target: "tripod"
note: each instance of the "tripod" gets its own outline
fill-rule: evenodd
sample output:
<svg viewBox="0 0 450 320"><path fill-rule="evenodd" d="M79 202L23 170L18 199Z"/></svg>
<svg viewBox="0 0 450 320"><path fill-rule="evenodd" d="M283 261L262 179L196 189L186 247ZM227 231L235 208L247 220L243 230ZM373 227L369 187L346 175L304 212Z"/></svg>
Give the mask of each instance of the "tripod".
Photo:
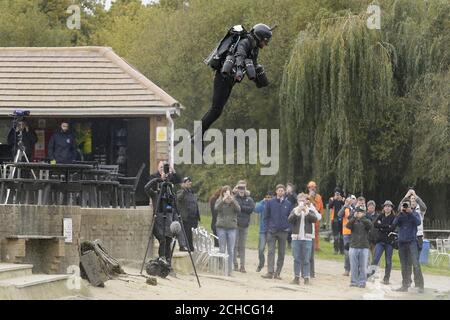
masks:
<svg viewBox="0 0 450 320"><path fill-rule="evenodd" d="M172 190L173 186L169 181L156 178L149 182L148 185L152 185L156 182L160 182L160 188L156 205L157 212L162 213L163 223L163 233L162 237L163 241L160 241L160 246L163 245L163 257L167 256L166 255L166 226L167 214L170 213L172 214L172 222L175 214L177 215L178 222L180 223L182 234L186 240L187 236L184 227L182 219L177 208L176 201L176 196ZM157 214L154 214L150 230L150 234L146 249L145 254L141 268L141 275L143 270L147 256L153 233L154 224L157 216ZM196 277L199 287L201 286L192 255L191 250L188 244L188 252ZM176 238L177 234L172 235L172 246L170 254L170 258L168 262L171 266L171 261L176 244ZM161 211L161 206L162 208L162 212Z"/></svg>
<svg viewBox="0 0 450 320"><path fill-rule="evenodd" d="M17 125L18 119L14 119L13 121L14 139L14 147L18 147L13 160L14 164L21 162L22 158L26 158L25 159L28 164L30 162L27 155L26 154L22 139L23 137L23 131L22 133L23 128L21 128L22 130L17 131ZM9 179L14 179L15 172L16 170L16 166L13 166L13 167L9 174ZM4 204L7 204L8 202L11 190L7 189L6 199ZM37 178L33 170L31 170L34 179L36 180Z"/></svg>

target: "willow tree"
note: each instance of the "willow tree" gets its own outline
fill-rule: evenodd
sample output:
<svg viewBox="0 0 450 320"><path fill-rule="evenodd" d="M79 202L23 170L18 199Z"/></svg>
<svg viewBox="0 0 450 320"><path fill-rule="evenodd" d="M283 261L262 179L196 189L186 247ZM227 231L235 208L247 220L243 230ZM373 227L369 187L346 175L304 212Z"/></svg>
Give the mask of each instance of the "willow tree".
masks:
<svg viewBox="0 0 450 320"><path fill-rule="evenodd" d="M284 148L288 150L284 162L286 170L284 174L303 184L308 179L313 178L326 185L335 182L348 191L363 191L365 183L371 184L375 175L367 164L367 143L371 129L382 115L393 92L392 47L387 43L383 42L379 31L368 29L366 25L367 17L363 15L347 15L346 16L321 19L320 23L301 33L296 41L290 58L285 67L280 93L281 119L280 127L284 137Z"/></svg>

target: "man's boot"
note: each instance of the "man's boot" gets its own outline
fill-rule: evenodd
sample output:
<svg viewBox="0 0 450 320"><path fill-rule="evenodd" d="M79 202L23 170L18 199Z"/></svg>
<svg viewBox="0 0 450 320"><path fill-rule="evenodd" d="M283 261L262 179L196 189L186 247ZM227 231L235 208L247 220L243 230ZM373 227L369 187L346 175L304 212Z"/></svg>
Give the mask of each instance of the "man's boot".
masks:
<svg viewBox="0 0 450 320"><path fill-rule="evenodd" d="M304 284L307 285L311 284L310 283L310 282L309 278L305 278L304 280Z"/></svg>
<svg viewBox="0 0 450 320"><path fill-rule="evenodd" d="M401 292L406 292L408 291L408 287L404 286L403 286L399 288L394 290L394 291Z"/></svg>
<svg viewBox="0 0 450 320"><path fill-rule="evenodd" d="M234 271L239 271L238 264L234 264Z"/></svg>
<svg viewBox="0 0 450 320"><path fill-rule="evenodd" d="M296 277L290 282L290 284L299 285L300 283L299 277L298 276L294 276Z"/></svg>
<svg viewBox="0 0 450 320"><path fill-rule="evenodd" d="M345 271L343 275L345 276L349 276L349 271Z"/></svg>
<svg viewBox="0 0 450 320"><path fill-rule="evenodd" d="M241 266L239 271L242 273L246 273L246 271L244 266Z"/></svg>
<svg viewBox="0 0 450 320"><path fill-rule="evenodd" d="M274 275L273 273L268 273L263 275L260 277L267 279L273 279Z"/></svg>

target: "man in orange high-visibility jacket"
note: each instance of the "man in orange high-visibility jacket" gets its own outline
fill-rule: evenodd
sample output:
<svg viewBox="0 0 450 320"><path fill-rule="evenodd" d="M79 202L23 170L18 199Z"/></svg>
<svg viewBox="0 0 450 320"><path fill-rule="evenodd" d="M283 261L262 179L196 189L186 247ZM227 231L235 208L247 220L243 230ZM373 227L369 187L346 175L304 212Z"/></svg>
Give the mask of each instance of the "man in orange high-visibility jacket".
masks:
<svg viewBox="0 0 450 320"><path fill-rule="evenodd" d="M349 250L349 246L351 238L351 230L346 227L347 224L353 212L356 201L356 196L352 195L346 199L344 205L341 209L338 214L342 219L342 230L344 246L344 253L345 257L344 268L345 269L344 276L349 276L350 270Z"/></svg>
<svg viewBox="0 0 450 320"><path fill-rule="evenodd" d="M324 207L323 203L322 198L317 192L317 186L314 181L310 181L307 186L309 198L311 203L315 206L316 210L322 215L324 211ZM320 250L319 241L319 235L320 221L315 222L315 233L311 252L310 267L310 278L314 278L315 276L314 257L314 253L316 250Z"/></svg>
<svg viewBox="0 0 450 320"><path fill-rule="evenodd" d="M310 181L307 186L308 190L308 192L311 203L313 203L317 211L322 215L324 211L324 207L321 195L317 193L317 186L315 182L314 181ZM320 221L317 221L315 225L315 229L314 250L319 252L320 248L319 235Z"/></svg>

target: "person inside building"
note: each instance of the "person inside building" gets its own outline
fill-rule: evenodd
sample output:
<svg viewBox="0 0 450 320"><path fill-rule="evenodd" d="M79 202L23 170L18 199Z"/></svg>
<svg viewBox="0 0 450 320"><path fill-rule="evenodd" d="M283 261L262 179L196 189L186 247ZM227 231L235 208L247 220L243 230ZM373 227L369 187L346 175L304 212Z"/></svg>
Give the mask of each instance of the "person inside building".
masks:
<svg viewBox="0 0 450 320"><path fill-rule="evenodd" d="M74 135L69 129L69 121L62 121L60 125L60 129L52 135L49 141L48 148L48 158L53 161L59 164L68 164L72 163L76 160L77 154L77 149Z"/></svg>

